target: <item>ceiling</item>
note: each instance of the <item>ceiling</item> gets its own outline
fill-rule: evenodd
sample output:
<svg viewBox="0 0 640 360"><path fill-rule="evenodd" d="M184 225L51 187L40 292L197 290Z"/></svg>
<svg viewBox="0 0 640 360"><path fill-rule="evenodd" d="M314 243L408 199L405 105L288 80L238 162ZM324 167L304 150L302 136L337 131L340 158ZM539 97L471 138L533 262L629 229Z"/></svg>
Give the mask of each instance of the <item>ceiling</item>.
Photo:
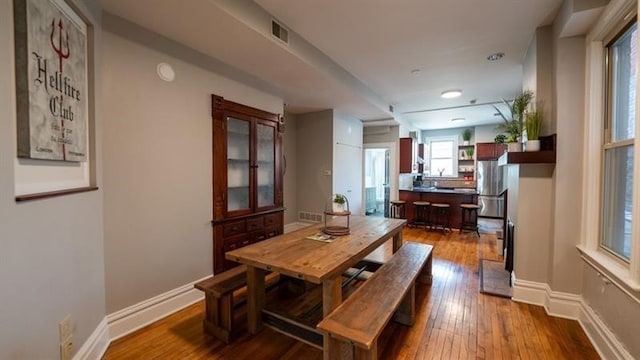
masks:
<svg viewBox="0 0 640 360"><path fill-rule="evenodd" d="M283 98L289 112L302 113L332 108L360 119L367 125L409 123L420 129L433 129L492 124L501 121L490 104L514 97L522 88L522 66L525 53L536 27L550 23L562 0L461 0L436 1L414 0L323 0L191 0L187 1L161 0L99 0L105 11L229 65L255 79L255 85ZM271 36L271 19L276 20L289 30L289 45ZM448 89L459 89L464 92L456 99L442 99L439 94ZM505 54L501 60L491 62L486 58L497 51ZM451 118L466 118L462 123L452 123Z"/></svg>

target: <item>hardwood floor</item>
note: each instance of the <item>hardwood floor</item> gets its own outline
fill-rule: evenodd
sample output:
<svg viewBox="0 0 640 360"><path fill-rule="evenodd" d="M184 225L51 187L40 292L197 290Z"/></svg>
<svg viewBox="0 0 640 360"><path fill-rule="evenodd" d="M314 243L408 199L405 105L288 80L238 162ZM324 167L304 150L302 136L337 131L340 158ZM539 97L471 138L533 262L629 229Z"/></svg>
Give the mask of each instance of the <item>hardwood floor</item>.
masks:
<svg viewBox="0 0 640 360"><path fill-rule="evenodd" d="M496 252L494 235L481 234L480 240L472 233L443 235L439 232L426 232L421 229L405 228L403 235L405 239L434 245L433 286L416 286L416 321L414 326L407 327L391 322L380 338L380 359L598 359L599 357L580 326L576 321L547 316L544 308L515 302L509 299L478 293L478 267L480 258L500 260ZM204 302L200 302L112 343L103 358L107 360L132 359L322 359L322 351L268 329L255 336L250 336L245 332L229 345L202 333ZM371 256L383 258L390 255L390 242Z"/></svg>

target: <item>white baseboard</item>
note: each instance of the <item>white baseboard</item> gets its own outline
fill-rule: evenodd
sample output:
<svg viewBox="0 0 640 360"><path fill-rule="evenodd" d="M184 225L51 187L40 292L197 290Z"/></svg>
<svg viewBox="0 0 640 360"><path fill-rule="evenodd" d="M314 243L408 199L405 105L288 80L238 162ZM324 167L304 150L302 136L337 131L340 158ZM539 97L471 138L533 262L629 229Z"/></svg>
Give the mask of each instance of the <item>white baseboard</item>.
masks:
<svg viewBox="0 0 640 360"><path fill-rule="evenodd" d="M315 223L295 222L284 225L284 230L283 230L285 234L291 232L298 230L311 225L315 224Z"/></svg>
<svg viewBox="0 0 640 360"><path fill-rule="evenodd" d="M88 360L101 359L110 344L110 340L106 316L99 324L90 336L73 357L73 360Z"/></svg>
<svg viewBox="0 0 640 360"><path fill-rule="evenodd" d="M535 305L543 306L548 315L565 318L574 320L578 320L580 312L582 299L581 295L554 291L547 284L515 279L514 284L512 300Z"/></svg>
<svg viewBox="0 0 640 360"><path fill-rule="evenodd" d="M104 331L110 341L116 340L139 329L171 314L192 304L203 299L204 295L201 291L194 289L194 284L204 279L203 278L136 304L106 316L106 327ZM286 233L306 227L313 224L300 222L296 222L285 225L284 231Z"/></svg>
<svg viewBox="0 0 640 360"><path fill-rule="evenodd" d="M610 331L606 325L598 316L589 305L582 301L581 304L581 310L579 316L579 321L582 327L602 359L609 359L630 360L634 359L620 342L614 334Z"/></svg>
<svg viewBox="0 0 640 360"><path fill-rule="evenodd" d="M99 359L103 356L111 342L163 318L203 299L204 296L202 292L194 288L194 284L209 277L206 277L185 285L108 315L104 318L74 356L73 360L80 360ZM284 234L312 225L311 223L296 222L285 225Z"/></svg>
<svg viewBox="0 0 640 360"><path fill-rule="evenodd" d="M546 301L546 289L549 285L540 283L516 279L512 276L513 282L513 291L512 300L529 304L541 306L545 306Z"/></svg>
<svg viewBox="0 0 640 360"><path fill-rule="evenodd" d="M543 306L549 315L578 321L601 358L608 359L631 360L633 358L606 325L588 305L584 301L581 295L552 291L548 284L519 280L515 279L514 284L513 295L512 300L535 305Z"/></svg>
<svg viewBox="0 0 640 360"><path fill-rule="evenodd" d="M194 288L194 284L208 277L205 277L162 294L111 314L107 315L108 329L111 341L115 340L154 322L190 305L204 298L204 294L200 291Z"/></svg>

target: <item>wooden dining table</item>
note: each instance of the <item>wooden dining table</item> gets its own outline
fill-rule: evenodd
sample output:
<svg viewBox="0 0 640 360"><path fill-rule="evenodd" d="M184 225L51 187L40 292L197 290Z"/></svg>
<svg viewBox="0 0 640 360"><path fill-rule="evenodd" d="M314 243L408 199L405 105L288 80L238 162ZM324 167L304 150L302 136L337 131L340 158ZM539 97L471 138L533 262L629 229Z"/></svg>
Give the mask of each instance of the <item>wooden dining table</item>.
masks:
<svg viewBox="0 0 640 360"><path fill-rule="evenodd" d="M271 271L293 278L321 285L322 297L322 317L326 316L342 302L342 274L388 240L393 239L393 253L402 246L402 229L407 220L376 217L351 216L348 235L337 236L327 242L307 238L322 231L324 224L317 224L240 248L226 253L226 259L247 265L247 316L249 333L256 334L263 328L262 313L266 300L265 279L266 272Z"/></svg>

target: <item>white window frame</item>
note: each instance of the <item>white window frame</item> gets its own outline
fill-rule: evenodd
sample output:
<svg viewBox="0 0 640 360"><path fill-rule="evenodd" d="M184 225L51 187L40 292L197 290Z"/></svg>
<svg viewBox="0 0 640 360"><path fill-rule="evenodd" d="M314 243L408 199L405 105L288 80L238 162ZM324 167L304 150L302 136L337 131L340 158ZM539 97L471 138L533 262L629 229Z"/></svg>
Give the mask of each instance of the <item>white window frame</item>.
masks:
<svg viewBox="0 0 640 360"><path fill-rule="evenodd" d="M583 167L583 195L581 239L578 249L584 261L611 280L620 288L628 293L640 291L640 198L640 191L638 191L640 180L640 145L634 144L634 189L632 201L632 240L629 264L600 247L601 230L602 184L603 147L606 86L604 56L608 40L626 25L638 11L638 3L634 0L624 0L609 3L600 18L586 38L586 110L586 124L584 128ZM640 87L636 84L636 115L640 110ZM636 119L635 139L640 134L640 128Z"/></svg>
<svg viewBox="0 0 640 360"><path fill-rule="evenodd" d="M428 162L430 174L429 177L439 177L439 174L437 174L437 170L432 168L432 152L431 154L432 145L431 147L432 142L452 141L453 145L452 150L452 173L451 177L458 177L458 150L459 140L458 136L451 136L429 137L424 140L427 145L428 151L428 156L425 162Z"/></svg>

